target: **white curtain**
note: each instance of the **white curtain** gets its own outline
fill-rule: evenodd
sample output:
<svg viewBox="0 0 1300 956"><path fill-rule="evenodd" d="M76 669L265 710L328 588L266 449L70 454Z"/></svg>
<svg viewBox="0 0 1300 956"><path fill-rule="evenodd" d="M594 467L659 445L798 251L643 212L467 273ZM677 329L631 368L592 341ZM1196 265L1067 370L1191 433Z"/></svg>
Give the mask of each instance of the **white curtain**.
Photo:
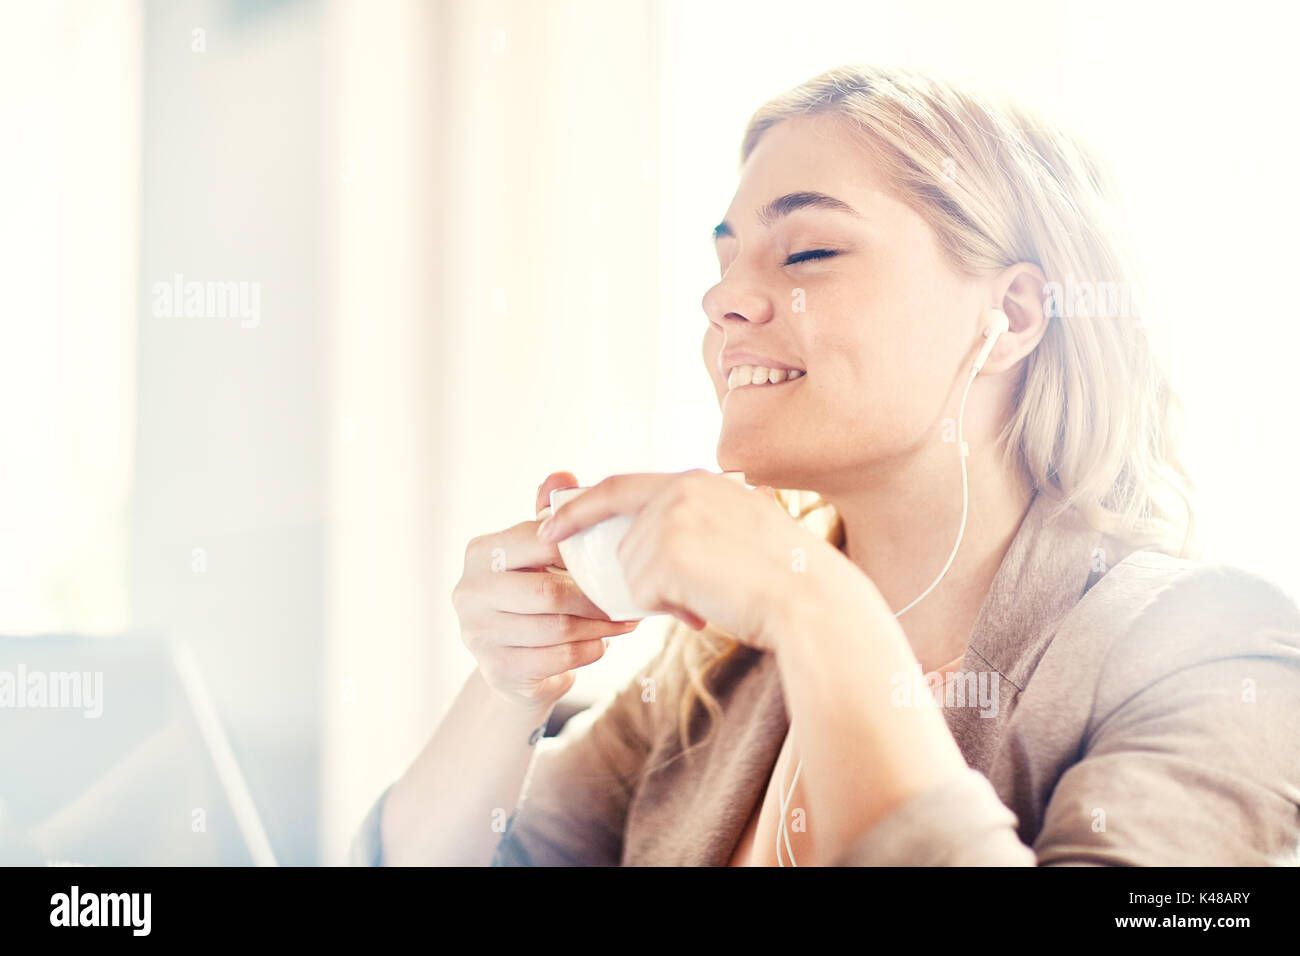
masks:
<svg viewBox="0 0 1300 956"><path fill-rule="evenodd" d="M450 598L469 538L533 518L535 490L550 471L570 470L585 484L615 472L661 469L672 455L683 461L672 418L660 411L662 324L700 319L663 315L655 265L660 241L654 6L651 2L592 3L335 4L328 32L335 62L329 154L339 162L330 272L333 328L329 535L322 833L324 861L336 861L372 798L414 758L474 665L459 638ZM628 677L657 644L652 621L584 676L574 694L591 696ZM709 446L687 466L712 463ZM699 363L696 351L673 361Z"/></svg>
<svg viewBox="0 0 1300 956"><path fill-rule="evenodd" d="M78 632L107 635L127 624L127 510L133 439L135 318L139 217L140 4L134 0L100 3L55 0L45 4L7 4L0 36L0 124L6 145L0 152L0 269L5 300L0 320L6 345L0 353L0 444L5 450L0 476L0 633Z"/></svg>

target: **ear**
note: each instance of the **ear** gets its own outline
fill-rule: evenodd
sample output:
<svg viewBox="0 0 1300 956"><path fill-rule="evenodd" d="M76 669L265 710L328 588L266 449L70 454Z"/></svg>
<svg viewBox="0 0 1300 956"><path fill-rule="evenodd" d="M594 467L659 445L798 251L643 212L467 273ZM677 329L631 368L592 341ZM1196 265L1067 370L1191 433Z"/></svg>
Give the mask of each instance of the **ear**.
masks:
<svg viewBox="0 0 1300 956"><path fill-rule="evenodd" d="M1040 267L1033 263L1021 262L1007 267L990 280L990 305L1000 309L1008 316L1009 330L1000 336L982 370L982 374L996 374L1014 367L1037 347L1047 329L1049 318L1044 303L1045 275Z"/></svg>

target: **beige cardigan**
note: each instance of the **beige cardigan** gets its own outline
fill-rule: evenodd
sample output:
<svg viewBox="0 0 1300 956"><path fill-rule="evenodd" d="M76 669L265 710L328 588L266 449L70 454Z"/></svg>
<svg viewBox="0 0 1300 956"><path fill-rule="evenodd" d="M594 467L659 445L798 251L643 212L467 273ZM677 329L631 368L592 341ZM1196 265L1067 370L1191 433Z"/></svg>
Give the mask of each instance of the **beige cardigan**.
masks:
<svg viewBox="0 0 1300 956"><path fill-rule="evenodd" d="M1300 865L1300 610L1276 585L1242 570L1183 561L1145 550L1125 554L1071 511L1051 520L1052 503L1041 493L1032 503L993 581L960 667L969 695L948 700L942 712L970 767L968 773L909 799L839 855L839 865ZM498 847L494 865L725 865L763 792L790 725L773 655L742 647L710 677L709 685L724 710L710 743L681 758L672 701L643 702L641 675L607 703L570 720L558 737L539 742L521 800ZM378 865L380 795L354 839L349 862ZM691 740L707 730L707 716L697 704ZM662 651L642 674L662 662Z"/></svg>

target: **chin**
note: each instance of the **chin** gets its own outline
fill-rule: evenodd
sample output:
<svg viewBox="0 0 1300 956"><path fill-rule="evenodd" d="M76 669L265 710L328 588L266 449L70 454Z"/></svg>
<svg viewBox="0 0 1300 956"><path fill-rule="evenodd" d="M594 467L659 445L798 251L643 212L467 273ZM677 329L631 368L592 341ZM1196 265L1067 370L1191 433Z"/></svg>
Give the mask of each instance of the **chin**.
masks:
<svg viewBox="0 0 1300 956"><path fill-rule="evenodd" d="M800 489L805 486L800 483L807 477L798 465L796 456L790 454L788 449L778 451L772 447L769 441L742 441L724 433L717 446L717 461L721 471L743 471L748 485L764 485L776 488Z"/></svg>

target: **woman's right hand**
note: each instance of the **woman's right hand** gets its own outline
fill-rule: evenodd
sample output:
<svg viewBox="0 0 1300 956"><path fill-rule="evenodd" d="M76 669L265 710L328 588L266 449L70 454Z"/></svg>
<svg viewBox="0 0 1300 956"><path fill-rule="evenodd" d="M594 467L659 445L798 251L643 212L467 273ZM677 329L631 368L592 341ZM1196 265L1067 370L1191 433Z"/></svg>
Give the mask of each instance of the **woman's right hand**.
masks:
<svg viewBox="0 0 1300 956"><path fill-rule="evenodd" d="M459 620L462 640L477 660L484 681L507 700L529 709L548 709L570 689L576 677L575 669L601 659L606 649L605 637L632 632L639 622L612 622L582 593L570 576L545 571L546 566L565 567L556 545L539 542L535 531L548 506L551 489L579 486L571 472L552 473L538 489L536 504L537 520L522 522L508 529L472 539L466 549L464 573L451 594Z"/></svg>

